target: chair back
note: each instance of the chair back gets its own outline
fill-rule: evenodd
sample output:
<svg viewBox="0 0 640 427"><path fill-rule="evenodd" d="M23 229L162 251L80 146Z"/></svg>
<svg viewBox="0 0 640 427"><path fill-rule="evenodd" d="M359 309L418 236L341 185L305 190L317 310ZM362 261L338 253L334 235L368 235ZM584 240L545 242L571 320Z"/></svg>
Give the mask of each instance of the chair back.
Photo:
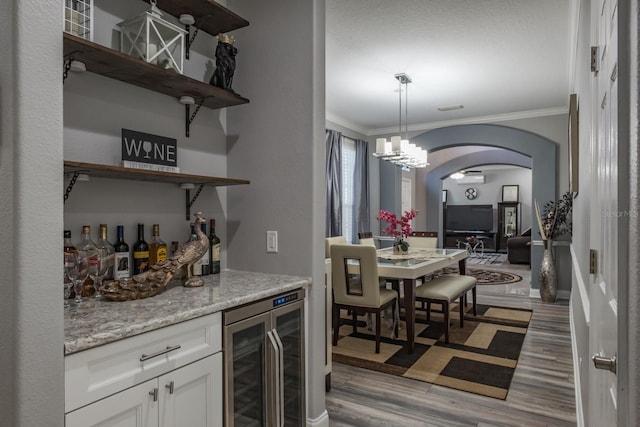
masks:
<svg viewBox="0 0 640 427"><path fill-rule="evenodd" d="M333 244L331 248L331 264L334 301L339 304L376 308L380 306L380 292L376 251L375 247L364 245L345 245Z"/></svg>
<svg viewBox="0 0 640 427"><path fill-rule="evenodd" d="M407 238L410 247L419 248L437 248L438 240L438 233L431 231L415 231Z"/></svg>
<svg viewBox="0 0 640 427"><path fill-rule="evenodd" d="M369 231L370 232L359 232L358 235L359 240L359 244L377 247L375 241L373 237L373 233Z"/></svg>
<svg viewBox="0 0 640 427"><path fill-rule="evenodd" d="M336 236L332 237L329 237L325 238L325 258L330 258L331 254L330 253L330 247L334 244L343 244L341 245L347 244L346 239L344 236Z"/></svg>

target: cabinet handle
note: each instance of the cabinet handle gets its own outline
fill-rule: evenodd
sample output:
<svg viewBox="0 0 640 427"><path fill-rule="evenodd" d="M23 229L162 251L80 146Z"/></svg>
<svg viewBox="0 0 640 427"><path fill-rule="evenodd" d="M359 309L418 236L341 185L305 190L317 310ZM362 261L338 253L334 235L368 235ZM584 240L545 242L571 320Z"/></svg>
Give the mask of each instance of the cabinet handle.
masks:
<svg viewBox="0 0 640 427"><path fill-rule="evenodd" d="M275 383L276 389L275 406L276 422L276 426L280 427L283 425L282 420L283 415L280 410L281 406L280 405L281 386L280 379L280 348L277 343L274 336L272 331L267 331L267 335L270 341L274 351L276 360L275 369L275 373L276 379Z"/></svg>
<svg viewBox="0 0 640 427"><path fill-rule="evenodd" d="M157 352L148 355L146 354L142 354L140 358L141 363L142 362L170 352L181 348L181 345L178 345L174 346L167 346L166 349L161 350Z"/></svg>
<svg viewBox="0 0 640 427"><path fill-rule="evenodd" d="M153 397L153 401L155 402L158 401L158 393L159 391L157 387L151 391L150 390L149 395Z"/></svg>
<svg viewBox="0 0 640 427"><path fill-rule="evenodd" d="M170 381L170 383L165 385L165 389L166 387L169 391L169 394L173 394L174 392L174 381Z"/></svg>

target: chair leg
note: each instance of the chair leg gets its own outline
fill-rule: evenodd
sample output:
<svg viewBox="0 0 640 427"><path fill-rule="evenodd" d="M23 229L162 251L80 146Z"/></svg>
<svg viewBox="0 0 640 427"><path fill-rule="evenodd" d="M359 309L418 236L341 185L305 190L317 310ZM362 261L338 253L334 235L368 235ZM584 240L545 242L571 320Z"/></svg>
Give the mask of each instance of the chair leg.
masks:
<svg viewBox="0 0 640 427"><path fill-rule="evenodd" d="M472 296L473 312L474 316L477 316L476 307L476 289L475 285L472 289Z"/></svg>
<svg viewBox="0 0 640 427"><path fill-rule="evenodd" d="M426 303L426 318L427 322L430 322L430 315L431 307L431 303L432 302L428 301Z"/></svg>
<svg viewBox="0 0 640 427"><path fill-rule="evenodd" d="M445 339L445 343L449 343L449 302L447 301L442 303L442 305L444 313L444 319Z"/></svg>
<svg viewBox="0 0 640 427"><path fill-rule="evenodd" d="M376 323L375 327L376 339L376 354L380 353L381 330L381 312L380 310L376 312Z"/></svg>
<svg viewBox="0 0 640 427"><path fill-rule="evenodd" d="M333 305L332 309L333 319L333 326L334 330L333 337L333 346L337 346L337 342L339 337L339 330L340 326L339 317L339 308L334 302Z"/></svg>
<svg viewBox="0 0 640 427"><path fill-rule="evenodd" d="M357 332L357 318L358 314L356 310L352 310L352 318L353 326L352 324L353 330L353 334L356 334Z"/></svg>
<svg viewBox="0 0 640 427"><path fill-rule="evenodd" d="M459 303L460 319L460 327L462 330L463 326L464 312L465 305L463 304L464 298L464 296L461 296L460 299Z"/></svg>
<svg viewBox="0 0 640 427"><path fill-rule="evenodd" d="M394 334L397 340L399 337L399 320L398 322L399 314L399 303L397 299L393 306L392 306L394 330Z"/></svg>

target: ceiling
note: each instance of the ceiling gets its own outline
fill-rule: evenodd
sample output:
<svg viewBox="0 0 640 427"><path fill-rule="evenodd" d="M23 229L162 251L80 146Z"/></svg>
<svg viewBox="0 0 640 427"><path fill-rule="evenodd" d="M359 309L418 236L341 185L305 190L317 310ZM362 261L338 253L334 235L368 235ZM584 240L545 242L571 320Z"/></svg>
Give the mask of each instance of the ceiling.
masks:
<svg viewBox="0 0 640 427"><path fill-rule="evenodd" d="M399 125L399 85L394 75L405 72L413 81L407 85L408 112L407 119L409 132L456 124L484 122L567 113L575 56L576 0L326 0L326 101L327 119L368 136L397 132ZM463 104L463 109L440 112L437 108ZM403 131L405 126L403 93Z"/></svg>

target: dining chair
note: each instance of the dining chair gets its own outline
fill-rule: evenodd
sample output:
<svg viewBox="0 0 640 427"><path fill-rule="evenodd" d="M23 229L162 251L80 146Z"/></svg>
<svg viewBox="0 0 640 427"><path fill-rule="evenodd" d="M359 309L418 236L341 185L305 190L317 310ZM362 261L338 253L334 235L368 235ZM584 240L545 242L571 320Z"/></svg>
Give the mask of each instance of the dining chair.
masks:
<svg viewBox="0 0 640 427"><path fill-rule="evenodd" d="M373 233L369 231L367 232L359 232L358 235L359 240L359 244L363 245L367 245L377 247L375 241L373 237Z"/></svg>
<svg viewBox="0 0 640 427"><path fill-rule="evenodd" d="M346 239L344 236L336 236L332 237L329 237L325 238L325 258L330 258L330 247L334 244L343 244L341 245L347 244Z"/></svg>
<svg viewBox="0 0 640 427"><path fill-rule="evenodd" d="M410 247L421 248L437 248L438 240L438 233L433 231L413 231L408 238L408 242Z"/></svg>
<svg viewBox="0 0 640 427"><path fill-rule="evenodd" d="M388 307L392 308L394 336L398 337L398 326L396 320L398 295L396 291L379 287L379 281L376 251L375 247L367 245L345 245L335 244L330 247L331 255L333 298L332 311L334 332L333 337L333 346L337 346L340 326L340 309L351 311L353 324L353 333L357 333L357 314L362 312L375 314L375 352L380 353L381 327L381 313Z"/></svg>

